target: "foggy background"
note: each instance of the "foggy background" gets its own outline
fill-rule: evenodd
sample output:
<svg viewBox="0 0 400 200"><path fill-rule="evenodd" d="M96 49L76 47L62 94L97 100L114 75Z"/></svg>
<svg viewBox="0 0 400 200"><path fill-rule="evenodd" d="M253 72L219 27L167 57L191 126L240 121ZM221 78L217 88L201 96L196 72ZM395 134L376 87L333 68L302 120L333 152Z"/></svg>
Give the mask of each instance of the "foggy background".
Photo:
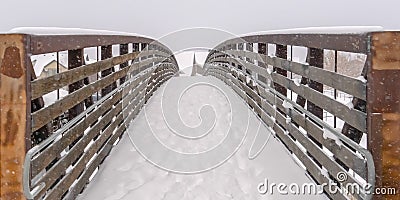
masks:
<svg viewBox="0 0 400 200"><path fill-rule="evenodd" d="M15 27L26 26L46 26L103 29L139 33L157 38L176 30L192 27L209 27L221 29L237 34L241 34L251 32L278 29L315 26L374 25L382 26L388 29L400 29L399 14L400 3L396 0L336 0L332 1L310 0L256 0L252 1L226 0L204 0L198 1L188 0L184 1L180 0L157 1L153 0L80 0L58 1L50 0L20 1L2 0L0 16L3 20L0 24L0 31L5 32Z"/></svg>
<svg viewBox="0 0 400 200"><path fill-rule="evenodd" d="M208 27L223 30L233 34L242 34L253 32L280 29L306 27L329 26L382 26L386 29L400 29L399 12L400 4L398 0L352 0L337 0L333 1L313 0L255 0L251 1L227 0L203 0L199 1L187 0L170 0L166 1L148 0L135 1L131 0L80 0L58 1L52 0L18 1L2 0L0 18L4 20L0 24L0 32L5 32L16 27L54 27L81 28L120 31L136 33L149 36L158 39L172 32L193 27ZM192 57L188 57L186 65L192 63ZM200 61L204 56L198 55Z"/></svg>

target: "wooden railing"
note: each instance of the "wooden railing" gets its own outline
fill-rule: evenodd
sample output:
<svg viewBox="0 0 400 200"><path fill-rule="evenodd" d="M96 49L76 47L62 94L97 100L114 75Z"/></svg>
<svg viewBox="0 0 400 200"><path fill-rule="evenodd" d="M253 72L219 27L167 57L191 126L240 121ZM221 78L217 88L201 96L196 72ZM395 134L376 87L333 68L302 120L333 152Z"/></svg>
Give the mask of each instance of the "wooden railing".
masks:
<svg viewBox="0 0 400 200"><path fill-rule="evenodd" d="M156 88L178 72L177 63L171 51L163 45L152 39L138 36L108 35L42 35L8 34L0 36L1 90L1 199L74 199L84 188L96 170L122 135L130 121L135 117ZM68 70L47 77L36 79L30 56L53 53L59 57L59 53L68 51ZM96 50L97 62L86 64L85 53L90 48ZM44 102L43 97L50 93L58 93L58 99L52 102ZM57 91L68 86L68 94L61 97ZM95 81L89 78L95 76Z"/></svg>
<svg viewBox="0 0 400 200"><path fill-rule="evenodd" d="M400 187L400 91L400 32L374 32L372 33L344 34L270 34L243 36L226 41L214 48L208 55L205 65L206 74L217 77L233 88L248 104L287 148L291 154L299 160L309 175L319 184L336 183L338 189L344 192L331 192L327 186L323 189L332 199L398 199ZM356 55L365 59L356 77L338 73L338 54ZM300 47L307 52L307 62L293 61L294 49ZM397 189L397 195L373 195L374 187L379 188L384 187ZM328 51L334 52L334 69L324 69L324 60ZM353 97L350 105L336 99L339 93ZM359 193L348 191L348 185L357 185L364 190ZM367 135L368 148L359 144L363 136ZM324 93L324 88L332 90L334 95L330 96ZM324 113L333 117L333 121L324 119ZM343 122L342 126L337 125L339 121ZM371 186L365 187L368 182Z"/></svg>

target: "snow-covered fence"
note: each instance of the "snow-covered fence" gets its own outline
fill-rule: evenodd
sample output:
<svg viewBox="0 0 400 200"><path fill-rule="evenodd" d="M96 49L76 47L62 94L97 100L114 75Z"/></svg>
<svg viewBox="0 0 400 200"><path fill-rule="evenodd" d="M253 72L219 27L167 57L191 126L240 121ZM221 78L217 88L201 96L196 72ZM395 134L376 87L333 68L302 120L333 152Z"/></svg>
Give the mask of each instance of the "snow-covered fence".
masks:
<svg viewBox="0 0 400 200"><path fill-rule="evenodd" d="M17 33L0 35L1 99L1 199L74 199L83 189L125 130L126 126L137 114L154 90L178 71L177 63L172 53L166 46L146 37L111 33L101 34L96 33L64 34L54 34L25 34ZM40 79L36 79L30 57L34 55L63 52L68 50L68 70ZM69 94L46 105L42 97L64 87L69 87ZM84 62L85 49L94 47L97 49L98 61L88 64ZM58 120L60 116L67 116L68 121L54 131L50 124ZM99 93L99 99L93 99L93 95ZM98 77L90 82L88 76Z"/></svg>
<svg viewBox="0 0 400 200"><path fill-rule="evenodd" d="M230 39L218 45L208 55L205 65L206 74L217 77L233 88L271 129L287 148L292 155L302 162L304 169L319 184L333 182L338 183L338 189L346 191L345 185L356 184L363 188L367 183L379 187L394 187L400 190L400 134L400 94L399 90L400 80L400 32L368 32L361 31L337 33L331 30L327 32L286 32L257 34ZM347 52L367 55L364 68L359 78L353 78L337 72L337 62L334 71L324 69L324 50L334 50L336 56L338 52ZM334 199L368 199L373 196L366 191L356 194L331 193L328 188L324 187L325 192ZM307 62L292 62L293 51L297 47L304 47L308 49ZM349 105L337 98L338 94L354 97ZM334 124L322 119L324 111L334 117ZM334 90L334 95L328 95L323 92L324 85ZM345 173L346 179L339 180L337 175ZM367 139L367 146L360 144L363 137ZM336 123L337 118L345 123L339 127ZM385 198L398 198L398 196L385 196ZM377 199L384 196L374 195ZM302 78L292 78L294 75Z"/></svg>

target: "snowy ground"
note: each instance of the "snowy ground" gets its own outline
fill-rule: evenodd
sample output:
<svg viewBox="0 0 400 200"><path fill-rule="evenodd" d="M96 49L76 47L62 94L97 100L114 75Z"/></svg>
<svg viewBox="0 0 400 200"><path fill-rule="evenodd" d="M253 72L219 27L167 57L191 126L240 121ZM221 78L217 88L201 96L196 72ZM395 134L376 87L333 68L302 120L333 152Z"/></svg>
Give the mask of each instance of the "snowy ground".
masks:
<svg viewBox="0 0 400 200"><path fill-rule="evenodd" d="M313 183L280 142L272 136L268 139L270 132L248 108L246 104L229 88L220 81L212 77L197 77L175 77L158 89L141 112L129 127L129 133L124 135L120 142L112 151L79 199L95 200L99 199L112 200L124 199L157 200L178 200L182 199L195 200L242 199L248 200L279 199L327 199L324 195L317 196L297 195L280 195L275 191L274 195L267 194L261 196L256 187L267 178L269 183L284 183L288 185L292 183L302 184ZM220 166L202 173L192 174L180 174L163 170L147 161L141 154L140 149L135 148L131 140L136 136L145 135L156 132L161 140L177 150L189 152L194 151L201 151L225 137L223 130L227 128L232 128L233 132L240 132L244 126L248 127L246 136L240 148L236 153ZM182 138L175 136L166 124L162 114L162 100L175 92L183 85L190 85L198 83L208 83L223 89L231 104L224 102L224 96L214 88L203 84L193 88L182 96L178 109L183 122L190 128L202 123L197 114L199 105L209 105L214 108L216 124L210 134L200 140L197 146L192 141L184 142ZM268 144L255 159L249 159L249 150L258 131L265 140L258 141L253 145L260 148L267 139ZM229 124L229 118L238 112L245 116L250 113L242 123ZM228 105L235 105L233 109ZM215 139L206 139L211 136Z"/></svg>

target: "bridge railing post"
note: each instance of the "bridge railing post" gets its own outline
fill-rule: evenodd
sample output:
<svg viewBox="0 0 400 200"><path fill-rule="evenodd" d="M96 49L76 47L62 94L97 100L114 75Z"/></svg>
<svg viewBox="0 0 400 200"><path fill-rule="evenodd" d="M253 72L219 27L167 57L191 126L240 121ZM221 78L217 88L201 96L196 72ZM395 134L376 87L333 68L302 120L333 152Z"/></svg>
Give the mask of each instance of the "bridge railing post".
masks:
<svg viewBox="0 0 400 200"><path fill-rule="evenodd" d="M1 182L0 199L25 199L23 192L23 165L26 152L30 148L31 128L30 123L31 101L30 92L31 64L28 55L30 48L30 37L26 35L16 34L10 35L0 35L0 113L0 162Z"/></svg>
<svg viewBox="0 0 400 200"><path fill-rule="evenodd" d="M369 39L370 45L370 49L367 62L368 66L367 79L367 108L368 148L371 152L374 158L376 177L376 187L383 187L396 188L397 195L387 195L383 196L375 195L375 199L398 199L400 196L400 164L399 160L400 156L400 63L400 32L380 32L376 33L371 33Z"/></svg>

